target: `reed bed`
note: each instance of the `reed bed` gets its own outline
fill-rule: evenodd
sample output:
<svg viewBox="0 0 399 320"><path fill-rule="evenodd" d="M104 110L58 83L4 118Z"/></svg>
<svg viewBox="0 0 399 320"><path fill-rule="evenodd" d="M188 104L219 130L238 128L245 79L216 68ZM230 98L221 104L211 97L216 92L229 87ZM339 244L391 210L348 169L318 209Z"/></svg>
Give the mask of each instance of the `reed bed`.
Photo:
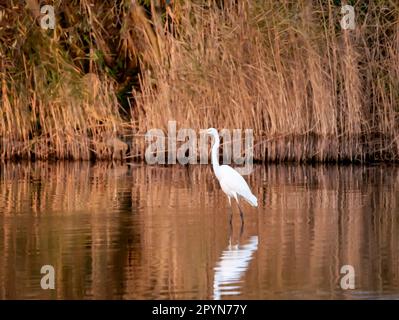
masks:
<svg viewBox="0 0 399 320"><path fill-rule="evenodd" d="M146 146L143 136L150 128L166 129L168 121L176 119L178 128L253 128L255 142L254 159L259 161L334 162L399 161L398 131L399 73L399 5L392 1L352 1L356 15L356 30L341 30L341 1L318 0L248 1L172 1L169 5L161 1L116 1L109 5L96 1L75 0L66 5L54 0L54 4L63 14L54 31L44 31L36 26L28 28L35 20L29 8L1 9L3 22L14 21L2 28L0 49L1 63L1 87L0 158L72 159L111 158L115 152L114 140L127 144L116 150L129 151L128 158L143 159Z"/></svg>

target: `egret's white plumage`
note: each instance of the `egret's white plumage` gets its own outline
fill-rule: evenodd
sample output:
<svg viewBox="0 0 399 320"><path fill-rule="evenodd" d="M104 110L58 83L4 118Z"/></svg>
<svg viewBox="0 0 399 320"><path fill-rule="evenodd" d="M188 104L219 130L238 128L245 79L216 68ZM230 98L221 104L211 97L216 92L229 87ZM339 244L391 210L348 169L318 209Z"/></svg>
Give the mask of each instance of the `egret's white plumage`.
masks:
<svg viewBox="0 0 399 320"><path fill-rule="evenodd" d="M231 167L227 165L219 165L219 156L218 150L220 145L220 141L218 131L214 128L209 128L206 132L213 137L213 144L211 154L213 169L216 176L219 181L221 187L224 192L228 197L231 206L231 198L234 198L239 204L239 199L240 197L246 200L250 204L255 207L257 207L257 199L252 193L247 183L244 179L236 170ZM241 207L240 209L241 216L242 217Z"/></svg>
<svg viewBox="0 0 399 320"><path fill-rule="evenodd" d="M232 196L238 203L238 197L242 197L244 199L250 204L255 207L257 207L257 199L252 193L248 185L244 179L236 170L231 167L223 164L220 168L220 177L219 181L222 189L230 199Z"/></svg>

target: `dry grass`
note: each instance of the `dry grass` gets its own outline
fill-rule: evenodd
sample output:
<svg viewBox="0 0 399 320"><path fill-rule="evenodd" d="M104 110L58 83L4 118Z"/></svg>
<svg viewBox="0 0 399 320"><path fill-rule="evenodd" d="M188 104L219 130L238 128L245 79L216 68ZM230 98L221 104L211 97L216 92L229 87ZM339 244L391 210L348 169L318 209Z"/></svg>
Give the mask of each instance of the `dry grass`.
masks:
<svg viewBox="0 0 399 320"><path fill-rule="evenodd" d="M4 159L16 158L43 159L89 159L93 153L98 157L109 157L110 151L105 141L117 133L117 125L121 123L114 87L116 82L105 74L101 74L89 68L85 75L77 63L80 57L74 57L72 53L65 50L65 30L58 26L54 32L39 29L28 9L20 8L16 3L14 11L3 8L5 24L3 37L4 43L0 46L1 64L1 108L4 114L0 119L0 157ZM91 57L86 64L92 65Z"/></svg>
<svg viewBox="0 0 399 320"><path fill-rule="evenodd" d="M340 15L339 6L334 6L331 1L278 1L252 1L250 6L228 7L223 10L186 3L180 10L191 13L180 16L178 37L168 35L166 40L169 56L166 63L156 71L156 86L152 75L144 75L137 95L138 107L132 118L138 118L141 132L153 127L166 129L167 121L174 118L181 127L202 128L213 126L219 128L253 128L255 135L255 159L270 161L339 161L398 160L398 126L397 117L399 97L398 69L391 66L398 66L399 7L392 2L382 0L377 4L370 3L368 8L358 14L356 31L344 31L339 28Z"/></svg>
<svg viewBox="0 0 399 320"><path fill-rule="evenodd" d="M222 8L213 1L174 1L173 6L162 7L160 1L146 1L146 7L139 2L117 1L111 4L94 1L94 7L86 0L76 0L66 5L57 0L53 3L63 15L54 32L41 30L35 23L33 11L15 3L16 9L0 8L3 26L0 33L1 79L0 158L7 159L16 157L41 159L56 158L82 159L111 157L115 148L107 143L119 137L126 141L136 134L130 156L143 157L146 146L142 137L151 128L167 128L168 121L176 120L180 128L253 128L255 136L255 159L262 161L399 161L398 131L399 73L399 7L394 1L356 2L357 28L353 31L340 30L340 7L331 1L240 1L238 5L226 0ZM31 8L36 6L38 1L30 0Z"/></svg>

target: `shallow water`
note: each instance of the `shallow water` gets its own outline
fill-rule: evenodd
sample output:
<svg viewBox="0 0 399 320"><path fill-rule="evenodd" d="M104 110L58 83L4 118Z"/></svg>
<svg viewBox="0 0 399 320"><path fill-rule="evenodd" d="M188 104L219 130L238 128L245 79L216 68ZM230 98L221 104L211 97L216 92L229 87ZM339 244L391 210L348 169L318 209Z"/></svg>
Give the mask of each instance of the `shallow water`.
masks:
<svg viewBox="0 0 399 320"><path fill-rule="evenodd" d="M246 178L259 201L259 209L243 204L245 222L242 228L236 205L230 228L228 203L209 166L181 167L160 167L60 162L55 164L39 163L0 164L0 299L40 299L44 298L69 299L277 299L348 299L399 298L399 168L384 166L363 167L347 166L256 166L253 174ZM42 265L52 265L55 270L55 290L43 290L40 285ZM343 275L339 272L343 265L353 265L355 272L355 290L343 290L340 285Z"/></svg>

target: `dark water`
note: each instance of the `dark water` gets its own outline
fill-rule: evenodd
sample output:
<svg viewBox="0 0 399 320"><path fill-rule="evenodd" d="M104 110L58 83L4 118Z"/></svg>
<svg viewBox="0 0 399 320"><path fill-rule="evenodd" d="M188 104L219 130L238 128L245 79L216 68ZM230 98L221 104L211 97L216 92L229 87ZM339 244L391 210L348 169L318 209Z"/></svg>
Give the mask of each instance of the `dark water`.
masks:
<svg viewBox="0 0 399 320"><path fill-rule="evenodd" d="M244 204L245 222L242 232L238 210L234 207L233 229L229 225L227 200L208 166L184 167L159 167L80 163L34 164L0 164L0 298L110 299L247 299L342 299L399 298L399 172L397 168L385 166L364 167L258 166L248 180L259 201L259 209ZM55 290L43 290L40 285L42 265L53 265L55 272ZM340 269L344 265L353 265L355 272L355 290L342 290Z"/></svg>

